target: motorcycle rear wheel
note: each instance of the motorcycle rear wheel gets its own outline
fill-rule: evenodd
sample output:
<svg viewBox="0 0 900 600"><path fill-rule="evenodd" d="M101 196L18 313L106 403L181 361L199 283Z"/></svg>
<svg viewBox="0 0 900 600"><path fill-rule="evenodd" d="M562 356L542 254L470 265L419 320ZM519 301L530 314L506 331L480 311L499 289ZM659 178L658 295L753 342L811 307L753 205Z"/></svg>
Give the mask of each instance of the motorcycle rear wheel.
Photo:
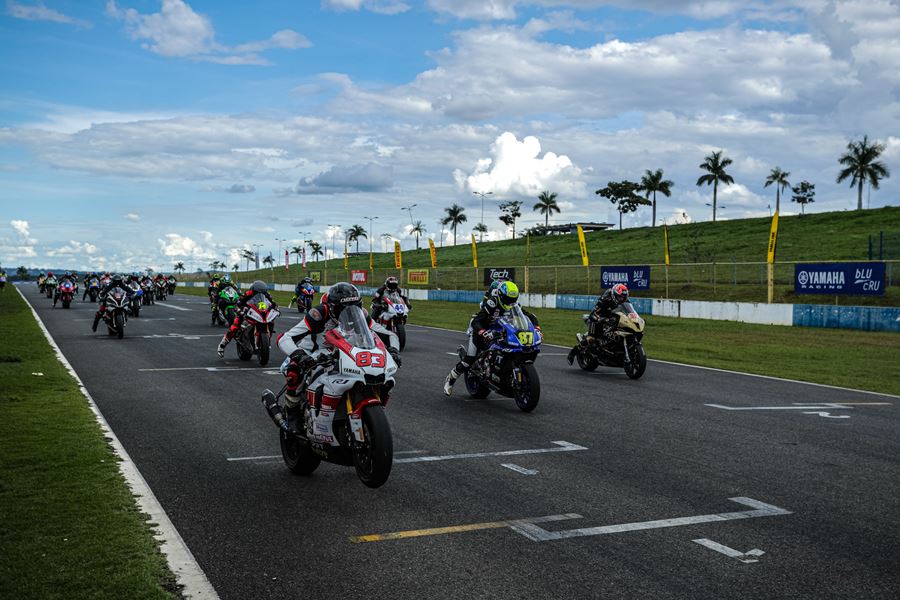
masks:
<svg viewBox="0 0 900 600"><path fill-rule="evenodd" d="M524 386L518 390L515 397L515 401L518 408L524 412L532 412L537 406L540 399L540 380L536 369L533 364L524 364L521 368L525 379Z"/></svg>
<svg viewBox="0 0 900 600"><path fill-rule="evenodd" d="M280 443L283 459L285 464L292 473L299 475L309 476L317 469L321 462L321 458L310 449L309 445L300 440L294 435L280 429Z"/></svg>
<svg viewBox="0 0 900 600"><path fill-rule="evenodd" d="M645 350L640 342L636 342L630 350L631 361L625 363L624 368L626 375L631 379L635 380L640 378L645 373L647 361Z"/></svg>
<svg viewBox="0 0 900 600"><path fill-rule="evenodd" d="M355 470L358 477L362 483L371 488L378 488L386 482L392 469L393 453L393 445L390 425L381 405L370 405L363 409L362 417L365 442L361 443L352 440L352 453Z"/></svg>
<svg viewBox="0 0 900 600"><path fill-rule="evenodd" d="M490 387L479 379L468 370L464 375L464 377L466 388L471 397L478 399L486 399L491 393Z"/></svg>

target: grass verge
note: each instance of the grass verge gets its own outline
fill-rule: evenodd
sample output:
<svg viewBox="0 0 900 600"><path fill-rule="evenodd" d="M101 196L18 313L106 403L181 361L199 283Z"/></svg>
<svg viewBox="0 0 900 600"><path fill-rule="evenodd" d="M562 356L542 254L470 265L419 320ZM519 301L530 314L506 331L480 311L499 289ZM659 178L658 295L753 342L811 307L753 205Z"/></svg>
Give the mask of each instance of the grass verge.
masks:
<svg viewBox="0 0 900 600"><path fill-rule="evenodd" d="M709 320L669 318L650 315L646 317L647 327L644 345L650 358L845 387L900 395L900 334L833 329L773 326ZM476 307L469 304L432 301L416 302L410 314L410 323L463 331ZM535 309L548 343L567 346L573 343L575 333L584 330L580 311ZM285 292L274 292L273 297L280 303L287 304L292 294ZM179 288L179 292L205 295L205 290L200 288Z"/></svg>
<svg viewBox="0 0 900 600"><path fill-rule="evenodd" d="M0 349L0 558L0 598L133 599L158 599L178 597L175 581L152 535L151 525L137 508L133 497L118 469L117 458L108 445L78 385L55 356L28 307L14 289L0 295L0 339L6 341Z"/></svg>

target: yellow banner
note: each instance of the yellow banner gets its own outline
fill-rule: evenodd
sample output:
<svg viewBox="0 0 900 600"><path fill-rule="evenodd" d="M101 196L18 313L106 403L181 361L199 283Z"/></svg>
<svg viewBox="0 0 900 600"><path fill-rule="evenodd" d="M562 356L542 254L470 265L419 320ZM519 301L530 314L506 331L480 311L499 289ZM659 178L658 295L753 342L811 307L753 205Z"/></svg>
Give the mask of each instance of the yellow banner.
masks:
<svg viewBox="0 0 900 600"><path fill-rule="evenodd" d="M410 285L427 285L429 282L429 271L424 269L416 270L411 269L407 271L407 283Z"/></svg>
<svg viewBox="0 0 900 600"><path fill-rule="evenodd" d="M431 264L433 269L437 269L436 250L433 238L429 238L430 253L431 259Z"/></svg>
<svg viewBox="0 0 900 600"><path fill-rule="evenodd" d="M348 270L349 266L349 251L348 246L346 241L345 240L344 259L344 266L345 270Z"/></svg>
<svg viewBox="0 0 900 600"><path fill-rule="evenodd" d="M477 269L478 267L476 240L474 234L471 235L472 251L473 267Z"/></svg>
<svg viewBox="0 0 900 600"><path fill-rule="evenodd" d="M373 269L373 253L371 248L370 247L369 264L369 270L372 271Z"/></svg>
<svg viewBox="0 0 900 600"><path fill-rule="evenodd" d="M665 265L668 266L670 265L669 240L668 235L667 226L668 225L664 224L664 251Z"/></svg>
<svg viewBox="0 0 900 600"><path fill-rule="evenodd" d="M772 220L768 245L767 260L768 264L773 264L775 261L776 247L777 243L778 221L779 215L778 211L775 211Z"/></svg>
<svg viewBox="0 0 900 600"><path fill-rule="evenodd" d="M400 243L399 241L394 241L394 248L395 268L402 269L402 253Z"/></svg>
<svg viewBox="0 0 900 600"><path fill-rule="evenodd" d="M589 266L589 261L583 229L581 225L577 225L578 238L582 260L583 266Z"/></svg>

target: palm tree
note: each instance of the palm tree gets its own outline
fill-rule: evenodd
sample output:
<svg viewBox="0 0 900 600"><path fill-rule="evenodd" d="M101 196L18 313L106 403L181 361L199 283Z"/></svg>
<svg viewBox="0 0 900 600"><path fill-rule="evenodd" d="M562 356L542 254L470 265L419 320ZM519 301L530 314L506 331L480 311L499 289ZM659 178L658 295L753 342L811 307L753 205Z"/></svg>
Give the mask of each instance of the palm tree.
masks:
<svg viewBox="0 0 900 600"><path fill-rule="evenodd" d="M545 227L547 227L549 223L549 217L553 212L560 213L561 211L557 204L556 199L559 196L555 193L552 193L548 191L543 191L538 197L538 202L533 206L533 210L545 215Z"/></svg>
<svg viewBox="0 0 900 600"><path fill-rule="evenodd" d="M19 266L16 272L18 277L22 280L27 280L28 278L28 270L27 268L23 266Z"/></svg>
<svg viewBox="0 0 900 600"><path fill-rule="evenodd" d="M218 269L219 265L219 264L218 260L215 260L209 263L209 265L210 269L214 271Z"/></svg>
<svg viewBox="0 0 900 600"><path fill-rule="evenodd" d="M316 242L311 241L309 244L313 258L315 259L324 255L324 253L320 244Z"/></svg>
<svg viewBox="0 0 900 600"><path fill-rule="evenodd" d="M516 220L523 215L522 214L520 208L524 201L511 201L500 204L499 208L503 213L498 219L506 226L511 228L513 240L516 236Z"/></svg>
<svg viewBox="0 0 900 600"><path fill-rule="evenodd" d="M838 175L836 183L840 183L849 178L851 179L850 186L858 186L858 201L857 210L862 210L862 198L864 182L868 182L875 190L879 189L880 179L890 178L890 172L884 163L877 160L885 149L885 145L877 142L870 143L866 135L861 141L848 143L846 153L840 157L839 163L845 166Z"/></svg>
<svg viewBox="0 0 900 600"><path fill-rule="evenodd" d="M456 245L457 235L457 227L461 224L467 221L467 217L464 212L464 208L454 203L451 207L445 208L447 215L441 222L444 225L449 225L453 232L454 238L454 245Z"/></svg>
<svg viewBox="0 0 900 600"><path fill-rule="evenodd" d="M420 235L424 235L426 231L425 227L421 221L416 221L412 227L409 233L415 234L416 244L416 250L419 250L419 241Z"/></svg>
<svg viewBox="0 0 900 600"><path fill-rule="evenodd" d="M780 208L780 197L784 190L784 188L791 185L787 178L790 176L790 172L783 171L777 166L772 169L764 184L764 187L768 187L774 183L776 186L776 212L779 212Z"/></svg>
<svg viewBox="0 0 900 600"><path fill-rule="evenodd" d="M347 232L347 239L352 242L352 241L356 241L356 253L359 254L359 242L360 238L367 238L367 233L365 229L359 225L353 225Z"/></svg>
<svg viewBox="0 0 900 600"><path fill-rule="evenodd" d="M473 228L473 232L479 233L479 242L483 241L483 234L489 231L487 227L484 223L479 223Z"/></svg>
<svg viewBox="0 0 900 600"><path fill-rule="evenodd" d="M722 157L722 150L711 153L705 158L703 163L698 167L708 173L697 179L697 186L713 184L713 221L716 222L717 194L718 183L721 182L726 185L733 184L734 180L730 175L726 173L725 168L734 162L730 158Z"/></svg>
<svg viewBox="0 0 900 600"><path fill-rule="evenodd" d="M667 197L671 197L671 188L675 184L670 180L663 180L664 173L662 169L658 169L655 171L646 170L641 180L640 184L639 191L644 191L648 200L652 192L652 222L651 226L656 227L656 197L657 191Z"/></svg>
<svg viewBox="0 0 900 600"><path fill-rule="evenodd" d="M297 256L297 260L296 264L299 264L301 255L303 254L304 248L303 246L295 246L291 248L291 253L296 255Z"/></svg>
<svg viewBox="0 0 900 600"><path fill-rule="evenodd" d="M240 264L236 263L232 265L232 270L233 272L237 272L239 269L239 265Z"/></svg>
<svg viewBox="0 0 900 600"><path fill-rule="evenodd" d="M248 249L241 250L241 258L246 259L246 269L249 270L250 261L255 261L257 255L253 251Z"/></svg>
<svg viewBox="0 0 900 600"><path fill-rule="evenodd" d="M274 268L274 263L275 261L272 255L270 254L263 259L262 263L272 268Z"/></svg>
<svg viewBox="0 0 900 600"><path fill-rule="evenodd" d="M174 265L173 270L180 273L181 275L185 271L185 267L183 262L178 262Z"/></svg>

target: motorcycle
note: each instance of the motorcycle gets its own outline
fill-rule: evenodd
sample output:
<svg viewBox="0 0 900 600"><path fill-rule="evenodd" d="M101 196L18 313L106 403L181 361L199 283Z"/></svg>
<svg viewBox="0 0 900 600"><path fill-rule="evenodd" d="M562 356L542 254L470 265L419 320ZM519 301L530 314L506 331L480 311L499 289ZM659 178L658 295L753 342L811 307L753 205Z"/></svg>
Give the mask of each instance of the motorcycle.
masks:
<svg viewBox="0 0 900 600"><path fill-rule="evenodd" d="M133 281L127 285L133 290L133 293L130 300L130 313L134 318L139 318L140 314L140 310L143 303L143 290L138 282Z"/></svg>
<svg viewBox="0 0 900 600"><path fill-rule="evenodd" d="M109 336L115 335L121 340L124 335L124 329L127 322L127 311L129 303L128 297L125 291L121 287L116 287L108 292L105 301L105 310L102 317L108 329Z"/></svg>
<svg viewBox="0 0 900 600"><path fill-rule="evenodd" d="M141 281L140 285L142 290L142 301L143 305L151 305L155 304L154 293L154 286L152 280L146 279Z"/></svg>
<svg viewBox="0 0 900 600"><path fill-rule="evenodd" d="M299 313L304 313L309 311L312 307L315 294L315 290L312 285L304 284L301 287L299 296L295 295L292 299L289 307L295 303Z"/></svg>
<svg viewBox="0 0 900 600"><path fill-rule="evenodd" d="M274 321L281 314L277 308L273 308L265 294L257 294L248 301L244 314L244 319L240 330L236 336L236 348L239 359L243 361L249 361L255 353L258 357L259 366L264 366L268 363L270 356L270 350L271 336L274 331Z"/></svg>
<svg viewBox="0 0 900 600"><path fill-rule="evenodd" d="M69 279L64 279L58 286L58 299L62 301L62 305L64 309L69 309L75 294L75 286ZM56 303L54 300L54 308Z"/></svg>
<svg viewBox="0 0 900 600"><path fill-rule="evenodd" d="M156 280L153 284L155 288L155 299L161 301L166 300L167 295L168 283L166 280L161 278Z"/></svg>
<svg viewBox="0 0 900 600"><path fill-rule="evenodd" d="M91 303L96 303L100 290L100 281L96 278L91 278L88 283L88 294L90 298Z"/></svg>
<svg viewBox="0 0 900 600"><path fill-rule="evenodd" d="M212 325L229 325L234 321L237 302L239 301L239 295L233 286L229 285L219 290L217 304L212 307Z"/></svg>
<svg viewBox="0 0 900 600"><path fill-rule="evenodd" d="M170 275L166 280L167 286L167 295L175 295L176 283L177 283L175 277Z"/></svg>
<svg viewBox="0 0 900 600"><path fill-rule="evenodd" d="M498 319L492 330L493 337L488 348L478 354L475 361L464 375L465 383L468 392L473 398L480 399L486 398L492 390L504 396L513 398L518 408L525 412L532 412L536 407L540 398L540 381L534 362L541 348L542 335L516 303L504 316ZM466 355L466 348L460 345L458 351L461 361Z"/></svg>
<svg viewBox="0 0 900 600"><path fill-rule="evenodd" d="M406 338L405 326L408 319L409 307L397 293L389 293L384 296L383 301L385 305L385 309L379 316L378 320L385 328L393 332L397 335L399 343L399 348L401 351L405 348Z"/></svg>
<svg viewBox="0 0 900 600"><path fill-rule="evenodd" d="M625 302L612 310L616 323L608 334L595 337L581 337L576 347L576 360L580 368L587 371L594 371L599 365L622 368L630 379L639 379L645 372L647 361L646 354L641 341L644 333L645 321L638 314L630 302ZM590 325L591 315L587 314L582 317Z"/></svg>
<svg viewBox="0 0 900 600"><path fill-rule="evenodd" d="M37 281L38 288L40 294L44 294L45 290L44 286L45 284L46 276L38 276Z"/></svg>
<svg viewBox="0 0 900 600"><path fill-rule="evenodd" d="M344 466L353 466L359 479L368 487L377 488L387 482L393 463L393 441L389 422L384 411L395 383L396 364L380 339L371 334L364 311L359 307L350 306L341 311L338 326L325 334L325 339L336 351L322 353L301 383L305 398L287 416L282 399L285 387L276 395L268 388L261 398L270 417L279 428L281 451L286 466L295 474L309 475L324 461ZM282 364L281 371L285 375L290 357Z"/></svg>
<svg viewBox="0 0 900 600"><path fill-rule="evenodd" d="M58 283L57 279L54 277L48 277L44 282L44 292L47 298L53 298L55 294Z"/></svg>

